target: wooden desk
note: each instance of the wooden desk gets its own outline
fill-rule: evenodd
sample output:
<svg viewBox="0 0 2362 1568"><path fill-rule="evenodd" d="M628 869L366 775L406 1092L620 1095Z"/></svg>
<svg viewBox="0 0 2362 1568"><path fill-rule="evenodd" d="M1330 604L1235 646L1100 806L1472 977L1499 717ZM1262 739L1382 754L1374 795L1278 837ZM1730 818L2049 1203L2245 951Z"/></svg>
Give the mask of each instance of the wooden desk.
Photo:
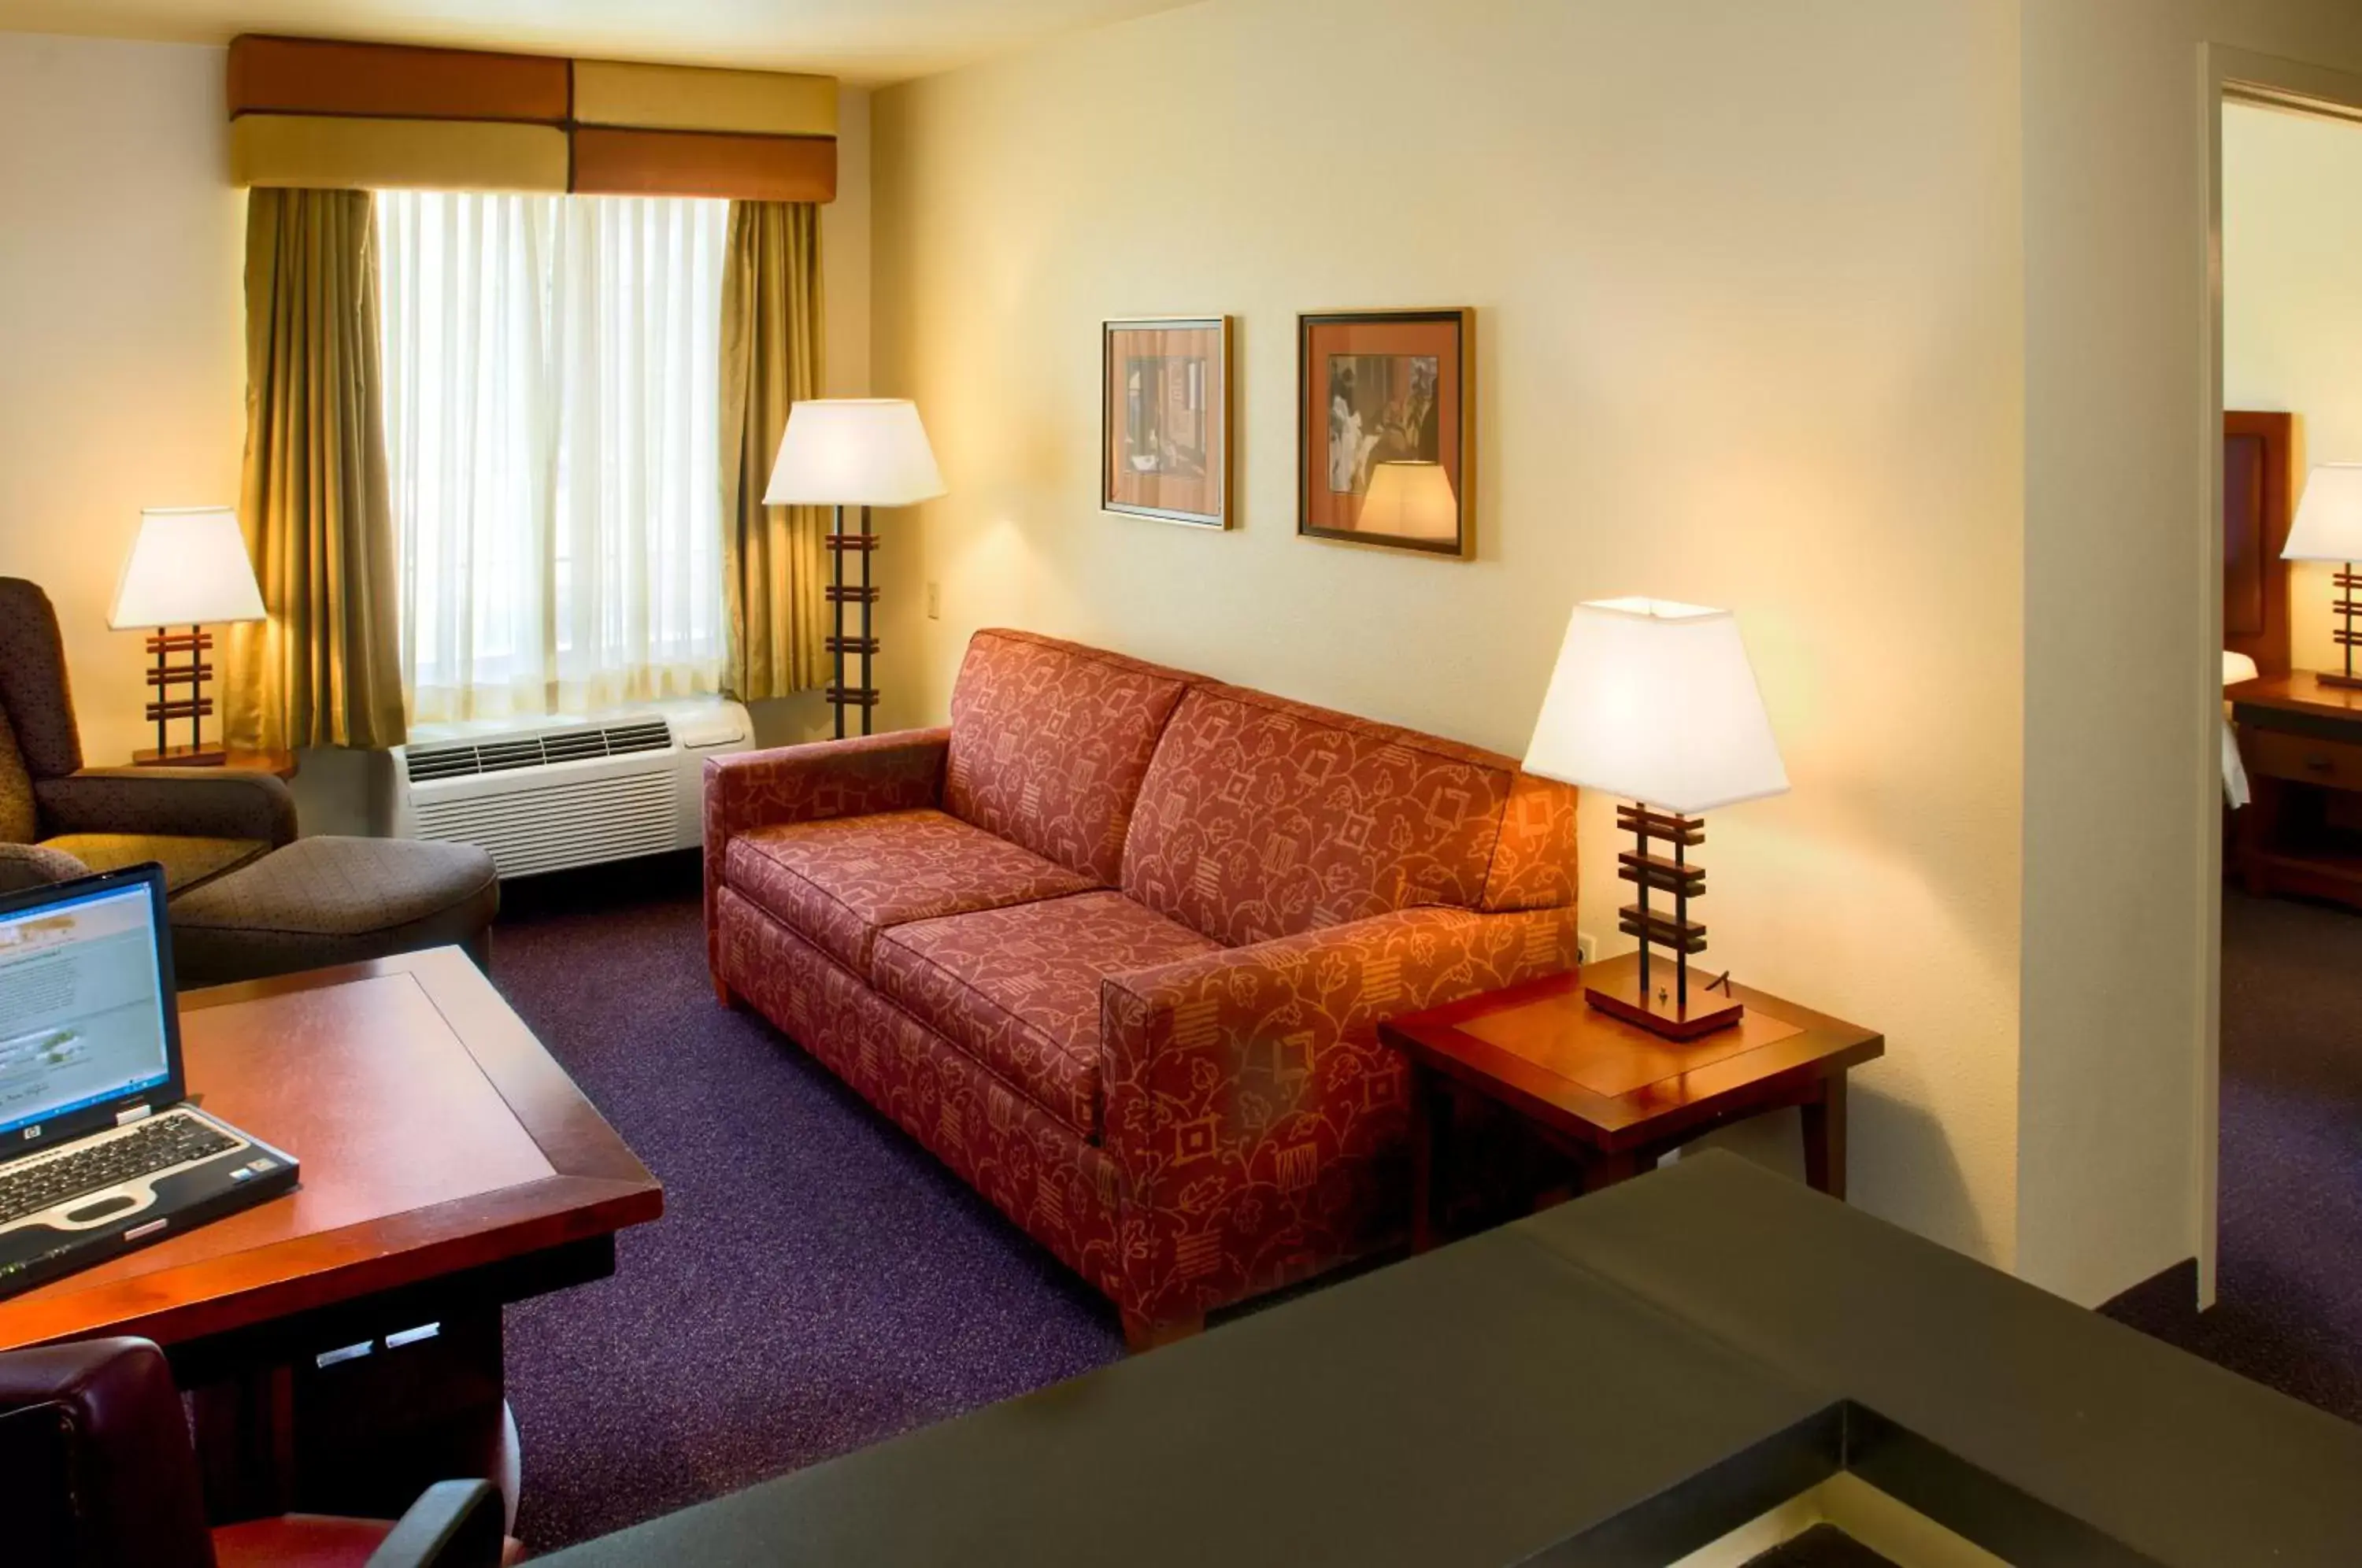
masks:
<svg viewBox="0 0 2362 1568"><path fill-rule="evenodd" d="M2246 889L2259 896L2291 892L2362 906L2362 690L2325 686L2310 671L2297 671L2243 683L2226 690L2253 793L2249 807L2234 814L2237 869Z"/></svg>
<svg viewBox="0 0 2362 1568"><path fill-rule="evenodd" d="M187 994L181 1008L188 1084L204 1108L297 1156L303 1183L293 1193L0 1303L0 1348L129 1333L158 1341L198 1405L200 1450L216 1521L298 1509L393 1517L432 1480L491 1473L502 1426L500 1313L504 1303L613 1273L614 1231L661 1213L659 1186L460 950L448 948ZM431 1323L438 1331L406 1343L387 1344ZM367 1353L321 1364L321 1356L359 1346Z"/></svg>
<svg viewBox="0 0 2362 1568"><path fill-rule="evenodd" d="M1882 1035L1738 985L1731 988L1748 1009L1739 1024L1684 1043L1669 1041L1588 1007L1584 984L1617 980L1638 966L1635 954L1575 970L1380 1024L1379 1035L1412 1063L1413 1252L1423 1252L1435 1241L1438 1152L1456 1096L1472 1094L1515 1110L1550 1144L1575 1161L1583 1191L1633 1177L1672 1150L1725 1123L1789 1106L1802 1112L1807 1180L1816 1189L1844 1197L1848 1070L1883 1054ZM1545 1203L1564 1194L1551 1187Z"/></svg>

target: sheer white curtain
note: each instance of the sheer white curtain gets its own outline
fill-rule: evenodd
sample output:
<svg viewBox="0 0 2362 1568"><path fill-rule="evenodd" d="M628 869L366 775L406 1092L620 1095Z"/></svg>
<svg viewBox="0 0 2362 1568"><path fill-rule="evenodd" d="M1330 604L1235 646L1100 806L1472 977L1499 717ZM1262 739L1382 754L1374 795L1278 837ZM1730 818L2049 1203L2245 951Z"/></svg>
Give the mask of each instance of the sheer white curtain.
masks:
<svg viewBox="0 0 2362 1568"><path fill-rule="evenodd" d="M387 437L401 574L403 675L414 723L537 714L718 690L726 651L722 597L717 363L726 202L388 192L379 194Z"/></svg>

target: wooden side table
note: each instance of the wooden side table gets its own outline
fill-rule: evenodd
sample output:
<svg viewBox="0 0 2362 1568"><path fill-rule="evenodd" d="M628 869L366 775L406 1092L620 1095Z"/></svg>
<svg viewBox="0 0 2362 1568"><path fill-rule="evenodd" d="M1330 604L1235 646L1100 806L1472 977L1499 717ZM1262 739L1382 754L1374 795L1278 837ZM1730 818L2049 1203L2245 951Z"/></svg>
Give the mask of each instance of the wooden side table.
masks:
<svg viewBox="0 0 2362 1568"><path fill-rule="evenodd" d="M1583 998L1585 973L1573 970L1380 1024L1379 1035L1411 1062L1414 1172L1413 1251L1424 1251L1435 1241L1439 1132L1454 1096L1473 1095L1514 1111L1549 1145L1576 1163L1584 1192L1635 1176L1669 1152L1725 1123L1790 1106L1802 1110L1807 1180L1816 1189L1842 1198L1845 1192L1847 1072L1883 1054L1883 1035L1738 985L1731 988L1748 1009L1740 1024L1686 1043L1667 1041L1589 1007ZM1620 977L1638 959L1629 955L1589 966L1591 979Z"/></svg>
<svg viewBox="0 0 2362 1568"><path fill-rule="evenodd" d="M2362 907L2362 690L2323 685L2313 672L2300 670L2242 683L2226 690L2253 795L2249 806L2234 814L2238 871L2246 890L2259 897L2290 892Z"/></svg>
<svg viewBox="0 0 2362 1568"><path fill-rule="evenodd" d="M231 749L224 762L186 770L210 772L265 772L284 780L292 778L298 771L297 755L291 751L249 751ZM151 748L135 752L131 760L133 766L175 767L168 757L161 761L156 760L158 754Z"/></svg>

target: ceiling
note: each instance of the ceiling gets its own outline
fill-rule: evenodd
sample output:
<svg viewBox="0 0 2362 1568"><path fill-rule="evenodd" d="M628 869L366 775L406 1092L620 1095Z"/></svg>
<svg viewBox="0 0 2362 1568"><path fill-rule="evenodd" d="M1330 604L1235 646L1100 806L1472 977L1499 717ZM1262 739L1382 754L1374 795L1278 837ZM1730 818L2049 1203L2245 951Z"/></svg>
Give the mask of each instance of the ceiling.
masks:
<svg viewBox="0 0 2362 1568"><path fill-rule="evenodd" d="M1187 0L0 0L0 29L217 43L248 31L634 59L641 61L814 71L872 85L944 70L1057 34L1171 8Z"/></svg>

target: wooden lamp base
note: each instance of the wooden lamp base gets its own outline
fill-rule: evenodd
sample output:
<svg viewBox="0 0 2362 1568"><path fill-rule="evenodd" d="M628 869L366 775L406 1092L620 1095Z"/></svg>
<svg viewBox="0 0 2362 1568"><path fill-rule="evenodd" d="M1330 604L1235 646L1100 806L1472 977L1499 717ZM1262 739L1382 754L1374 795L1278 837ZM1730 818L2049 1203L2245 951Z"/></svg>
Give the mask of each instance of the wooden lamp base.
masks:
<svg viewBox="0 0 2362 1568"><path fill-rule="evenodd" d="M2317 672L2316 678L2321 685L2347 689L2362 689L2362 676L2357 676L2355 669L2355 649L2362 645L2362 628L2356 628L2356 619L2362 619L2362 573L2356 572L2354 563L2347 562L2332 578L2340 596L2332 602L2332 613L2340 619L2333 631L2333 639L2344 651L2344 667L2342 672Z"/></svg>
<svg viewBox="0 0 2362 1568"><path fill-rule="evenodd" d="M1708 992L1693 988L1686 1009L1681 1004L1672 985L1651 980L1651 992L1642 993L1637 973L1600 986L1585 986L1584 999L1593 1008L1667 1039L1688 1042L1738 1023L1745 1012L1744 1007L1726 992ZM1661 966L1654 966L1662 980Z"/></svg>
<svg viewBox="0 0 2362 1568"><path fill-rule="evenodd" d="M1726 975L1719 999L1711 988L1690 984L1686 960L1705 948L1706 926L1689 919L1690 901L1705 893L1705 869L1687 859L1687 851L1704 842L1704 819L1675 812L1659 811L1637 801L1617 807L1617 826L1635 836L1635 848L1618 855L1618 878L1637 887L1637 901L1619 910L1619 931L1639 940L1640 961L1630 977L1585 988L1585 1000L1594 1008L1665 1038L1684 1043L1738 1023L1745 1010L1729 993ZM1671 913L1650 905L1651 892L1672 896ZM1652 946L1671 951L1672 962L1651 955ZM1651 853L1658 843L1672 848L1670 857Z"/></svg>

